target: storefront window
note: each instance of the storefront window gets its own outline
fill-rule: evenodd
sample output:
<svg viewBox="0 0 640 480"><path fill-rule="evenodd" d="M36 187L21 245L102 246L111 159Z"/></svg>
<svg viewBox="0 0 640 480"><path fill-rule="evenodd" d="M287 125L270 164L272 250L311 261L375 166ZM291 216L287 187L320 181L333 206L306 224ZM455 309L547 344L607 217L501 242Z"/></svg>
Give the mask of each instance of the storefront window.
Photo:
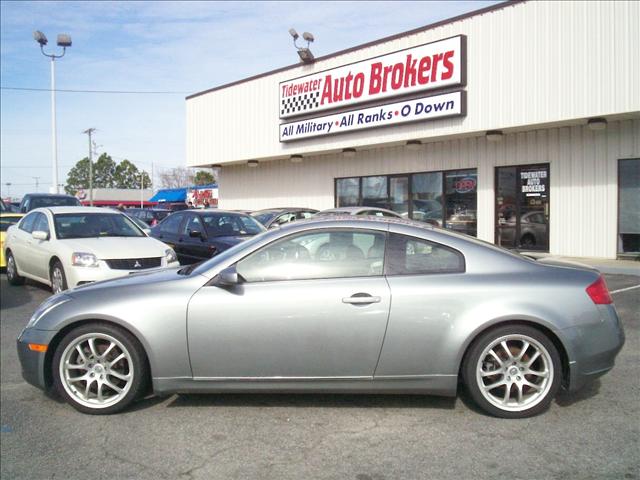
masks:
<svg viewBox="0 0 640 480"><path fill-rule="evenodd" d="M360 198L359 189L360 178L344 178L336 180L336 185L337 207L358 206Z"/></svg>
<svg viewBox="0 0 640 480"><path fill-rule="evenodd" d="M618 245L618 253L640 253L640 159L627 159L619 161L619 223L618 230L619 234Z"/></svg>
<svg viewBox="0 0 640 480"><path fill-rule="evenodd" d="M475 169L469 170L450 171L445 173L445 227L469 235L476 236L477 232L477 174Z"/></svg>
<svg viewBox="0 0 640 480"><path fill-rule="evenodd" d="M433 172L380 176L346 178L336 179L336 207L355 206L367 206L391 209L405 217L458 231L466 234L477 236L477 169L472 169L441 172Z"/></svg>
<svg viewBox="0 0 640 480"><path fill-rule="evenodd" d="M387 176L376 176L374 177L362 177L362 200L361 205L382 208L387 208L388 201L387 182Z"/></svg>
<svg viewBox="0 0 640 480"><path fill-rule="evenodd" d="M443 197L442 193L443 183L443 177L442 172L433 172L412 175L412 202L413 206L412 219L427 222L441 227L443 224L443 208L442 203Z"/></svg>

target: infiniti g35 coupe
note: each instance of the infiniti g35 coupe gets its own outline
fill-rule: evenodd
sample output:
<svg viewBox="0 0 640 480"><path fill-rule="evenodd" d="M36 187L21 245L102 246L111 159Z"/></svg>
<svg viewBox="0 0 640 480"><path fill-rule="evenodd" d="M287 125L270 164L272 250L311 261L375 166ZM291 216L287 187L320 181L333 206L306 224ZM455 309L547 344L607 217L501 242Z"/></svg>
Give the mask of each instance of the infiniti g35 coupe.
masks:
<svg viewBox="0 0 640 480"><path fill-rule="evenodd" d="M184 392L335 392L418 393L454 396L461 382L480 407L494 416L513 418L535 415L546 409L561 386L573 391L612 368L625 336L603 279L596 270L541 264L469 237L416 222L390 218L332 216L291 223L256 236L225 251L204 263L87 285L50 298L37 309L16 342L25 380L41 388L55 390L71 405L84 413L105 414L120 411L151 388L157 394Z"/></svg>

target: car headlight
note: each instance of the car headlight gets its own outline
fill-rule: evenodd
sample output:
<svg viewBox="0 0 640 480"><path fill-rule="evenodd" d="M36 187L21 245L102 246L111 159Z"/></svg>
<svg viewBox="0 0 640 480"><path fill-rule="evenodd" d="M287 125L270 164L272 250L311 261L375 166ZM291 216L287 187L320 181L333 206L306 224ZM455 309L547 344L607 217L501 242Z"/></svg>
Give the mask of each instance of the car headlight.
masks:
<svg viewBox="0 0 640 480"><path fill-rule="evenodd" d="M165 255L166 263L169 264L174 262L177 261L177 257L175 251L172 249L169 249L165 250Z"/></svg>
<svg viewBox="0 0 640 480"><path fill-rule="evenodd" d="M73 299L69 296L64 294L59 294L51 297L41 304L34 313L31 317L25 328L30 328L34 326L44 315L52 310L56 307L61 305Z"/></svg>
<svg viewBox="0 0 640 480"><path fill-rule="evenodd" d="M74 252L72 255L72 266L89 267L98 267L98 261L97 257L93 254L84 252Z"/></svg>

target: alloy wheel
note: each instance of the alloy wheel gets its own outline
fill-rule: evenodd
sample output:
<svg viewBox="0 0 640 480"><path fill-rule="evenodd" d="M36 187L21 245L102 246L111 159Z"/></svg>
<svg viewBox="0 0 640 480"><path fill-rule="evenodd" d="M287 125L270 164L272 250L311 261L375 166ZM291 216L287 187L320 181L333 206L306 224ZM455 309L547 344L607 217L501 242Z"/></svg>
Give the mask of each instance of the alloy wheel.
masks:
<svg viewBox="0 0 640 480"><path fill-rule="evenodd" d="M554 375L553 363L550 355L546 348L538 341L528 336L520 334L501 336L489 343L480 356L476 368L476 382L483 397L490 403L501 410L517 412L529 409L543 401L549 392L553 383Z"/></svg>
<svg viewBox="0 0 640 480"><path fill-rule="evenodd" d="M130 353L120 341L110 335L102 333L89 333L76 338L67 346L62 354L59 366L59 375L63 387L73 400L82 405L94 409L105 408L116 404L124 398L131 388L135 373Z"/></svg>
<svg viewBox="0 0 640 480"><path fill-rule="evenodd" d="M64 290L64 277L62 272L59 267L54 267L52 274L52 290L54 294L58 294Z"/></svg>
<svg viewBox="0 0 640 480"><path fill-rule="evenodd" d="M12 255L10 253L7 259L7 276L10 281L14 279L15 279L16 273L16 268L15 261Z"/></svg>

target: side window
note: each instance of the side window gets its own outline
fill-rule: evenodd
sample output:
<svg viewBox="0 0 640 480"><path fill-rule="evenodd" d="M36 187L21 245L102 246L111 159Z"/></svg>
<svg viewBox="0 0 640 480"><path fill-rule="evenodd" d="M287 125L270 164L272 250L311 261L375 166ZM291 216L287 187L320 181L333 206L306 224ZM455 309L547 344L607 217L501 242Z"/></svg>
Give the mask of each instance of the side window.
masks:
<svg viewBox="0 0 640 480"><path fill-rule="evenodd" d="M385 233L368 231L338 230L306 233L285 238L275 242L250 255L238 263L236 267L239 274L248 282L315 279L378 276L382 275L384 259Z"/></svg>
<svg viewBox="0 0 640 480"><path fill-rule="evenodd" d="M42 231L48 233L50 233L49 227L48 220L45 214L42 213L38 213L38 216L34 223L32 231Z"/></svg>
<svg viewBox="0 0 640 480"><path fill-rule="evenodd" d="M33 230L34 223L37 218L38 214L37 212L28 215L23 218L19 225L19 229L20 229L26 232L31 233Z"/></svg>
<svg viewBox="0 0 640 480"><path fill-rule="evenodd" d="M386 275L426 274L445 273L460 273L465 271L465 263L463 255L456 250L442 245L413 237L391 233L389 239L389 246L387 250L386 265Z"/></svg>
<svg viewBox="0 0 640 480"><path fill-rule="evenodd" d="M177 234L184 216L185 215L175 214L166 218L160 225L160 231L163 233L173 234Z"/></svg>
<svg viewBox="0 0 640 480"><path fill-rule="evenodd" d="M386 217L390 217L397 218L396 215L390 214L392 213L382 212L382 216Z"/></svg>
<svg viewBox="0 0 640 480"><path fill-rule="evenodd" d="M190 231L198 231L204 234L202 223L198 215L189 215L184 227L183 228L182 233L188 236Z"/></svg>
<svg viewBox="0 0 640 480"><path fill-rule="evenodd" d="M286 213L284 214L279 216L272 224L273 225L280 225L285 224L291 222L295 220L295 214L293 213Z"/></svg>
<svg viewBox="0 0 640 480"><path fill-rule="evenodd" d="M314 212L308 211L302 211L297 213L297 219L304 219L311 218L314 214Z"/></svg>

